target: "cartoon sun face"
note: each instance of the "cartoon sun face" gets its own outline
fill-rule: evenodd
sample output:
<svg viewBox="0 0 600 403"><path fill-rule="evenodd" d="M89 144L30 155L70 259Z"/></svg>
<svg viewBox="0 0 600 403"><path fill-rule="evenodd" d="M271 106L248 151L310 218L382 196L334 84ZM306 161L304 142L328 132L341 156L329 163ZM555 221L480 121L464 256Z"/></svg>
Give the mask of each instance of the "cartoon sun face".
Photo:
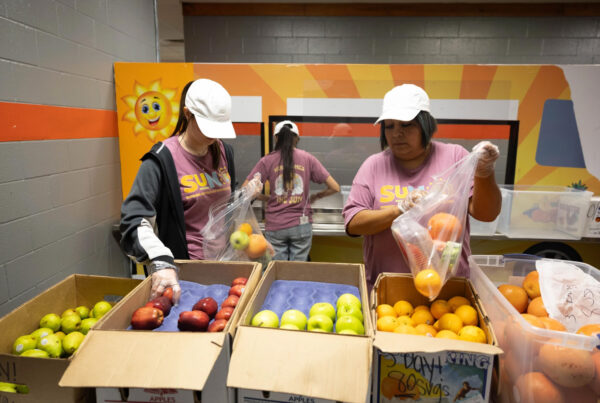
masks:
<svg viewBox="0 0 600 403"><path fill-rule="evenodd" d="M166 138L172 133L177 121L179 110L179 104L174 100L177 89L172 89L162 88L160 79L150 83L148 87L146 87L136 81L133 88L135 95L128 95L122 98L129 108L123 116L122 120L134 123L133 132L137 135L144 132L151 141L156 141L162 138Z"/></svg>

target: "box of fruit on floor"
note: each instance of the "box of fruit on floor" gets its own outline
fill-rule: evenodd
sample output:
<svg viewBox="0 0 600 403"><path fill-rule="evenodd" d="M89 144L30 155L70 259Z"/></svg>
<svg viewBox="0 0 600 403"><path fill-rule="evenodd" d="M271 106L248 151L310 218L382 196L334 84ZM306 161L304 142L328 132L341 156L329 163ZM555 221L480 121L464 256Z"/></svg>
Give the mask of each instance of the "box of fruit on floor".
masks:
<svg viewBox="0 0 600 403"><path fill-rule="evenodd" d="M52 401L69 402L84 401L93 391L89 389L77 388L61 388L58 384L60 378L67 367L91 328L97 326L97 322L125 296L142 281L132 279L74 274L46 290L0 319L0 402L31 402Z"/></svg>
<svg viewBox="0 0 600 403"><path fill-rule="evenodd" d="M506 352L500 359L500 402L559 402L596 403L600 397L600 353L598 336L600 332L600 311L594 310L600 296L598 291L599 271L585 263L536 258L474 255L469 260L472 281L497 335L500 347ZM539 269L547 270L551 277L565 276L565 265L570 265L590 277L579 284L570 285L560 279L561 284L551 286L560 294L563 288L565 292L565 304L556 304L564 314L550 316L541 296ZM571 322L578 317L588 323L582 325ZM588 310L583 305L592 306Z"/></svg>
<svg viewBox="0 0 600 403"><path fill-rule="evenodd" d="M239 315L249 299L260 278L262 267L259 263L245 262L185 261L178 261L181 296L178 305L172 307L169 289L160 297L150 300L151 282L150 276L124 299L118 309L111 311L87 339L59 382L61 386L96 388L97 402L134 401L151 401L192 402L196 401L201 391L203 401L227 402L234 399L233 390L226 388L226 377L231 349L231 338L235 331Z"/></svg>
<svg viewBox="0 0 600 403"><path fill-rule="evenodd" d="M243 402L257 399L261 401L366 402L370 393L369 381L372 350L372 326L369 315L364 266L360 264L272 261L268 266L255 292L241 316L234 342L227 383L229 387L237 388L237 402Z"/></svg>
<svg viewBox="0 0 600 403"><path fill-rule="evenodd" d="M496 392L492 374L497 371L499 354L503 351L498 347L493 329L486 319L486 315L477 301L477 297L468 279L451 277L432 302L416 290L412 274L396 273L381 273L377 279L371 294L372 318L376 329L374 340L372 388L374 402L386 402L402 400L429 401L488 401Z"/></svg>

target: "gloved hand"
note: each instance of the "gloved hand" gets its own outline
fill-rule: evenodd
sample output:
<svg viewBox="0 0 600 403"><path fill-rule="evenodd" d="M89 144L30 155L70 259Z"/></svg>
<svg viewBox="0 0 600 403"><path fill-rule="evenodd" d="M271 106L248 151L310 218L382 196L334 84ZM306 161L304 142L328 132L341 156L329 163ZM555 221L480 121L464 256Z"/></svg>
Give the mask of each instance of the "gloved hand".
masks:
<svg viewBox="0 0 600 403"><path fill-rule="evenodd" d="M494 170L495 162L499 156L499 150L497 146L488 141L482 141L473 147L473 152L478 152L480 155L474 176L482 178L488 177L494 174Z"/></svg>
<svg viewBox="0 0 600 403"><path fill-rule="evenodd" d="M423 198L427 195L427 191L420 189L414 189L406 195L406 197L398 202L398 207L402 214L411 209L416 204L420 202L422 198Z"/></svg>
<svg viewBox="0 0 600 403"><path fill-rule="evenodd" d="M173 305L177 305L181 294L181 289L179 285L177 273L174 268L163 268L157 270L152 273L152 283L150 299L153 299L157 297L162 295L166 288L171 287L173 291Z"/></svg>
<svg viewBox="0 0 600 403"><path fill-rule="evenodd" d="M261 192L263 188L263 184L261 180L261 174L259 173L255 173L252 180L249 181L244 188L247 193L253 198L257 197Z"/></svg>

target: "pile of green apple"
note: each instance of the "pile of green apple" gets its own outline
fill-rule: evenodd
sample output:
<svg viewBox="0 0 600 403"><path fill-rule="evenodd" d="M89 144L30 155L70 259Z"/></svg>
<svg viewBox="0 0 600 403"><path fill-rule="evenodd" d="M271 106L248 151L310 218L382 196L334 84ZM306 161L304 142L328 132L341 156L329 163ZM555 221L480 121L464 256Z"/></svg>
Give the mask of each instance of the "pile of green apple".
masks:
<svg viewBox="0 0 600 403"><path fill-rule="evenodd" d="M277 328L293 330L306 330L316 332L333 332L335 327L335 332L341 334L364 335L364 321L362 311L362 306L360 300L351 293L342 294L337 300L335 309L332 304L325 302L319 302L314 304L310 309L308 319L302 311L295 309L288 310L283 313L280 320L276 313L270 310L263 310L254 315L251 321L251 326Z"/></svg>
<svg viewBox="0 0 600 403"><path fill-rule="evenodd" d="M12 353L16 355L43 358L58 358L70 356L78 349L85 336L96 322L112 308L111 304L105 301L98 301L91 310L85 306L65 310L60 316L55 313L50 313L43 316L39 323L39 328L30 334L21 336L16 339L13 345Z"/></svg>

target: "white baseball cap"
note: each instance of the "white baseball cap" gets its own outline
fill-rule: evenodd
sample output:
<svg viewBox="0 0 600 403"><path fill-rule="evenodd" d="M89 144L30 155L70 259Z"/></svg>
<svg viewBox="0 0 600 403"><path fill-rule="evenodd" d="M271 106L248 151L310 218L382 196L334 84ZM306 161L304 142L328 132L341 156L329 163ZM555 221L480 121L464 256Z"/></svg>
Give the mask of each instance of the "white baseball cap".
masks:
<svg viewBox="0 0 600 403"><path fill-rule="evenodd" d="M274 131L274 134L277 135L283 127L283 126L287 124L291 126L290 130L298 136L299 136L299 132L298 128L296 124L289 120L285 120L276 124Z"/></svg>
<svg viewBox="0 0 600 403"><path fill-rule="evenodd" d="M386 119L390 119L402 121L411 121L417 116L420 111L425 111L430 112L430 103L428 95L422 88L412 84L405 84L395 87L386 93L383 100L383 105L382 112L376 123Z"/></svg>
<svg viewBox="0 0 600 403"><path fill-rule="evenodd" d="M217 139L226 139L237 138L231 120L231 96L220 83L207 79L198 79L192 83L188 90L185 101L185 105L192 114L194 115L199 128L206 137Z"/></svg>

